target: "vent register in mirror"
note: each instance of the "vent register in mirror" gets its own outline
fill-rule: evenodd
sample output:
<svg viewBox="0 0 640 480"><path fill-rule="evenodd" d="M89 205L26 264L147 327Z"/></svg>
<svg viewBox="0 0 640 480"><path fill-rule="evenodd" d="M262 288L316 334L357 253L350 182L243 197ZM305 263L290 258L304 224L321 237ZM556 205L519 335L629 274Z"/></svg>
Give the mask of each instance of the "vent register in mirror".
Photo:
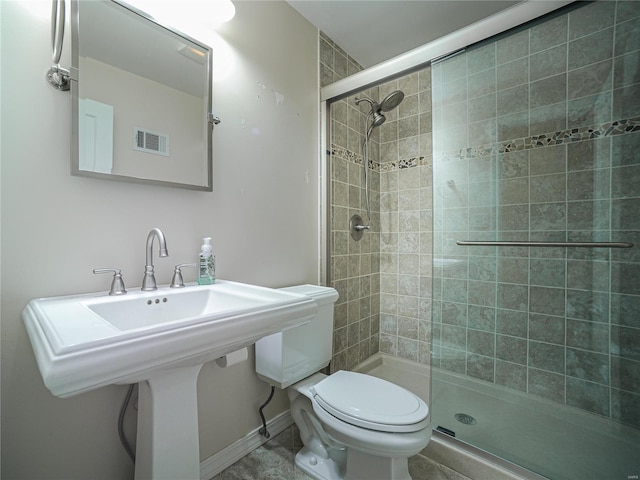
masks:
<svg viewBox="0 0 640 480"><path fill-rule="evenodd" d="M169 156L169 136L165 134L147 131L146 130L136 127L134 129L134 149L139 151L166 156Z"/></svg>
<svg viewBox="0 0 640 480"><path fill-rule="evenodd" d="M211 49L180 33L154 21L141 12L121 2L109 1L74 1L72 5L72 63L75 71L71 83L73 103L73 148L72 171L74 175L147 183L162 184L206 191L212 191L212 147L211 96L212 74Z"/></svg>

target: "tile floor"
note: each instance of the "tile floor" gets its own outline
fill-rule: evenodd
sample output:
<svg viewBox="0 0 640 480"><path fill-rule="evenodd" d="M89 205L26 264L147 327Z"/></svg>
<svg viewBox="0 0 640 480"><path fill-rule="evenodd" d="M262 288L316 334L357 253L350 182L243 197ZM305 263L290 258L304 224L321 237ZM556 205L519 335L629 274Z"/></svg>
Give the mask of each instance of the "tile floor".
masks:
<svg viewBox="0 0 640 480"><path fill-rule="evenodd" d="M296 426L291 426L272 438L266 443L220 473L210 480L312 480L296 467L294 461L294 455L302 446ZM414 480L472 480L426 457L420 455L410 458L409 467L410 473Z"/></svg>

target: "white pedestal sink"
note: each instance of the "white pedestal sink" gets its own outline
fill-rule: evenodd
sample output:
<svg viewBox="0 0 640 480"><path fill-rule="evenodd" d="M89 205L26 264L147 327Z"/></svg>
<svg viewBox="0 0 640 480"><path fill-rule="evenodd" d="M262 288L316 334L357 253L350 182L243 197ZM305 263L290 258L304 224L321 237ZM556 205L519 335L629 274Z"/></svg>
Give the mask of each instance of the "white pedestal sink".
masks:
<svg viewBox="0 0 640 480"><path fill-rule="evenodd" d="M138 436L136 458L136 479L199 479L199 445L196 386L198 373L204 363L254 343L262 337L308 322L317 313L317 306L311 298L289 292L233 282L220 281L210 286L190 286L180 289L161 288L152 292L132 292L122 296L109 296L105 293L36 299L29 302L22 314L44 383L54 395L65 398L111 384L139 383L138 422Z"/></svg>

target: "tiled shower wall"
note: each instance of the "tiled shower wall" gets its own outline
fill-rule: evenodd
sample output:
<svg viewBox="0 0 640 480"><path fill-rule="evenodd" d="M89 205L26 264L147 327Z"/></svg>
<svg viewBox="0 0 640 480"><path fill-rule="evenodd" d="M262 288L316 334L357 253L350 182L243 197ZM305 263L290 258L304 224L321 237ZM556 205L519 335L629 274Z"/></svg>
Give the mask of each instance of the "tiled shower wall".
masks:
<svg viewBox="0 0 640 480"><path fill-rule="evenodd" d="M640 425L640 165L640 2L595 2L433 65L434 110L435 188L434 365L593 412L635 426ZM457 239L482 240L607 241L635 242L633 249L529 248L461 247L454 244Z"/></svg>
<svg viewBox="0 0 640 480"><path fill-rule="evenodd" d="M341 295L336 305L332 370L349 369L379 351L427 363L430 355L431 315L432 194L431 93L431 76L428 68L336 102L331 105L331 145L328 159L331 166L332 213L331 282ZM357 242L349 234L349 218L358 212L366 222L362 148L369 105L367 101L355 106L355 98L364 95L379 102L391 92L399 89L404 92L405 98L398 108L385 113L387 121L373 131L369 144L369 164L372 228ZM320 34L321 82L323 86L359 71L361 67L325 35Z"/></svg>
<svg viewBox="0 0 640 480"><path fill-rule="evenodd" d="M365 127L365 119L369 106L365 101L356 107L355 95L331 104L330 125L330 145L327 152L331 175L331 229L330 250L331 266L329 282L340 293L334 312L334 337L331 370L350 369L379 350L379 233L375 228L365 233L360 241L355 241L350 237L349 226L350 218L357 212L367 223L364 190L363 161L363 146ZM322 32L320 38L320 59L321 85L324 86L361 70L361 66ZM370 169L371 220L374 225L379 222L379 175L375 169ZM378 147L377 134L370 140L369 159L371 164L377 164ZM361 93L372 98L378 98L378 89L374 88Z"/></svg>
<svg viewBox="0 0 640 480"><path fill-rule="evenodd" d="M380 351L426 364L430 364L431 337L432 213L432 152L431 129L431 73L429 67L380 86L380 100L395 90L401 90L405 95L403 102L394 110L386 113L387 121L379 127L380 211Z"/></svg>

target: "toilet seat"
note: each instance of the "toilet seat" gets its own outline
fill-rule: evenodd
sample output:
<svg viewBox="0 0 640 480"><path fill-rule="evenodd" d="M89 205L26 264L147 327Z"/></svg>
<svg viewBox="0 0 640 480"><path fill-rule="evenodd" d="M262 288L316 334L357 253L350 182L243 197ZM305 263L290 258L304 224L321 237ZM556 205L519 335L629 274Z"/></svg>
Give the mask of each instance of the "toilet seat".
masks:
<svg viewBox="0 0 640 480"><path fill-rule="evenodd" d="M427 416L429 411L427 404L414 394L392 383L379 378L355 372L345 371L338 371L313 386L312 393L317 404L323 409L335 417L347 423L360 427L383 432L415 432L424 428L429 424Z"/></svg>

